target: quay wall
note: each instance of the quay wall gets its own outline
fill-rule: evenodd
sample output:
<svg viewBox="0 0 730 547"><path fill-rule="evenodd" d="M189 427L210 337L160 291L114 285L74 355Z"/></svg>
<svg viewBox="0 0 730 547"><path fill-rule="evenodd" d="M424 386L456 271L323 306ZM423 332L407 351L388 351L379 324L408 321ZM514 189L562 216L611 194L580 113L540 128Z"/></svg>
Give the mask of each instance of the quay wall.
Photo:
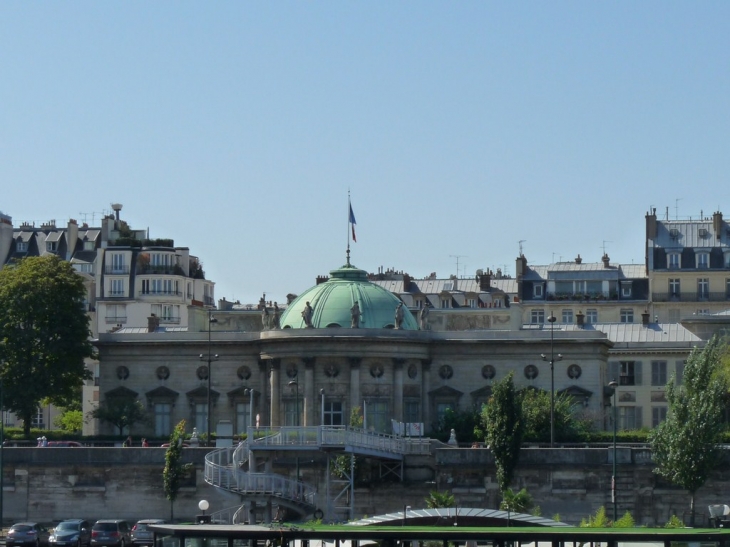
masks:
<svg viewBox="0 0 730 547"><path fill-rule="evenodd" d="M172 518L179 522L192 521L198 512L198 502L205 498L210 504L209 512L240 505L239 496L215 488L203 482L206 448L184 448L183 461L194 465L195 470L184 482L172 509L164 494L162 479L165 448L37 448L3 448L3 480L2 513L4 522L32 520L48 523L67 518L124 518L132 521L143 518ZM448 491L454 494L459 507L498 508L499 499L492 453L487 449L438 448L429 456L408 456L402 469L379 461L358 459L354 507L355 518L402 511L407 504L416 509L424 506L424 499L431 490ZM559 516L563 522L577 524L603 506L612 515L611 490L612 450L604 448L526 448L522 450L512 489L526 488L545 517ZM619 516L629 510L638 524L663 525L672 514L684 518L689 510L689 495L654 474L649 450L645 448L618 447L617 452L617 504ZM298 461L290 451L270 454L272 471L294 477L296 463L300 466L301 479L318 487L318 506L326 507L325 455L319 452L308 453ZM730 462L725 461L696 495L697 524L706 523L708 504L730 503ZM349 494L337 501L336 518L346 520L348 515Z"/></svg>

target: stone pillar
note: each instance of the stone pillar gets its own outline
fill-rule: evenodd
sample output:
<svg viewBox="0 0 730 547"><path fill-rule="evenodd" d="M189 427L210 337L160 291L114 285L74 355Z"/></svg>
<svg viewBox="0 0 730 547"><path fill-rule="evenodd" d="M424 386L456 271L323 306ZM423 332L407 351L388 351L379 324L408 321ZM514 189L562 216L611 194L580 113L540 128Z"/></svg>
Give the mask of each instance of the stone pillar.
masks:
<svg viewBox="0 0 730 547"><path fill-rule="evenodd" d="M421 413L424 425L424 432L429 432L431 423L430 418L430 407L431 403L429 393L431 391L430 384L430 376L431 360L422 360L422 372L421 376L422 380L421 405Z"/></svg>
<svg viewBox="0 0 730 547"><path fill-rule="evenodd" d="M270 375L271 392L270 407L270 424L274 427L281 426L280 415L281 396L280 377L280 361L277 359L271 362Z"/></svg>
<svg viewBox="0 0 730 547"><path fill-rule="evenodd" d="M350 369L350 407L347 415L348 417L353 409L358 406L362 408L361 400L360 377L360 371L361 359L354 357L349 359ZM347 418L346 424L349 425L349 418ZM364 408L362 410L364 413Z"/></svg>
<svg viewBox="0 0 730 547"><path fill-rule="evenodd" d="M405 359L399 358L393 358L394 371L393 384L393 416L396 421L403 422L403 399L404 367Z"/></svg>
<svg viewBox="0 0 730 547"><path fill-rule="evenodd" d="M314 392L314 373L315 357L303 358L304 364L304 385L300 387L303 389L302 393L304 409L304 417L303 426L311 426L315 424L314 415L314 404L315 399Z"/></svg>
<svg viewBox="0 0 730 547"><path fill-rule="evenodd" d="M258 398L255 398L254 403L254 410L253 423L256 428L256 414L258 414L260 419L260 426L271 425L271 418L270 409L267 405L267 395L270 391L269 384L269 369L266 361L260 360L259 363L259 381L257 389L258 391Z"/></svg>

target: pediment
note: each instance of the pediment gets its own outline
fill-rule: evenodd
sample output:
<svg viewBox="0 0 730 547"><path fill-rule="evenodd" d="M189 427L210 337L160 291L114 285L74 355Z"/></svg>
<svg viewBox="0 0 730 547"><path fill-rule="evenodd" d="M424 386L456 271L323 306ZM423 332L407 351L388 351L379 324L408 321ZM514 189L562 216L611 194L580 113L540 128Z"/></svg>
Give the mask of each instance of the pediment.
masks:
<svg viewBox="0 0 730 547"><path fill-rule="evenodd" d="M177 399L179 395L179 393L165 386L158 386L158 387L150 391L145 394L148 400L157 401L173 401Z"/></svg>
<svg viewBox="0 0 730 547"><path fill-rule="evenodd" d="M444 385L436 389L429 392L429 395L433 397L461 397L464 393L452 387Z"/></svg>
<svg viewBox="0 0 730 547"><path fill-rule="evenodd" d="M105 393L105 398L130 398L135 399L138 397L138 393L124 386L119 386Z"/></svg>

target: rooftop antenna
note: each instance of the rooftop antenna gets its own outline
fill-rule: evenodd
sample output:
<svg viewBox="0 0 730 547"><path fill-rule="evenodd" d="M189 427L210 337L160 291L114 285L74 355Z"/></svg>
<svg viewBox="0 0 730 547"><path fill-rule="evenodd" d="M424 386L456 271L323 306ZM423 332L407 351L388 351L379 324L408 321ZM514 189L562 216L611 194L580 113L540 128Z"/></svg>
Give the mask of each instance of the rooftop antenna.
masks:
<svg viewBox="0 0 730 547"><path fill-rule="evenodd" d="M679 220L678 213L678 205L679 201L683 198L676 198L675 201L675 220Z"/></svg>
<svg viewBox="0 0 730 547"><path fill-rule="evenodd" d="M458 278L459 272L459 259L467 257L467 255L449 255L450 257L455 258L456 258L456 274Z"/></svg>
<svg viewBox="0 0 730 547"><path fill-rule="evenodd" d="M613 241L603 240L602 245L602 246L603 255L606 255L606 243L610 243Z"/></svg>
<svg viewBox="0 0 730 547"><path fill-rule="evenodd" d="M523 245L521 245L527 241L528 240L519 240L518 245L519 243L519 256L523 256Z"/></svg>

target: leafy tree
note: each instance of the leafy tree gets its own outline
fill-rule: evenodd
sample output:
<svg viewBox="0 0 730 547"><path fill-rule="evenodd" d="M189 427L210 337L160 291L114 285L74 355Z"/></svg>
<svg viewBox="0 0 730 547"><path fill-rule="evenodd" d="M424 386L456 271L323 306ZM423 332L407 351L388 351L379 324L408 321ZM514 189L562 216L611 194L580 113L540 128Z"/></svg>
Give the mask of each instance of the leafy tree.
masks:
<svg viewBox="0 0 730 547"><path fill-rule="evenodd" d="M487 434L486 439L494 455L497 472L497 480L500 491L503 496L512 480L519 456L524 430L524 424L521 405L516 393L513 378L513 374L511 371L505 378L494 384L492 397L482 411L482 425Z"/></svg>
<svg viewBox="0 0 730 547"><path fill-rule="evenodd" d="M448 441L451 429L454 429L457 440L461 443L471 443L478 438L475 432L478 428L480 417L479 411L475 409L469 410L455 410L448 407L443 416L439 421L433 436L443 442Z"/></svg>
<svg viewBox="0 0 730 547"><path fill-rule="evenodd" d="M357 463L361 463L362 460L353 455L342 455L334 458L331 462L330 470L338 479L350 479L351 467L357 475L359 467ZM361 407L356 406L351 409L349 426L358 429L362 429L364 424L364 418Z"/></svg>
<svg viewBox="0 0 730 547"><path fill-rule="evenodd" d="M520 394L525 426L524 440L534 442L546 442L550 440L550 392L536 389L525 389ZM554 405L555 438L564 441L577 438L582 434L593 429L592 423L588 420L583 419L574 412L574 399L567 394L555 394Z"/></svg>
<svg viewBox="0 0 730 547"><path fill-rule="evenodd" d="M441 491L434 491L429 491L429 495L425 499L426 506L431 509L440 508L447 508L455 506L455 496L449 492Z"/></svg>
<svg viewBox="0 0 730 547"><path fill-rule="evenodd" d="M40 402L45 398L55 405L65 406L78 397L78 391L84 380L91 377L91 373L85 366L84 360L94 354L90 341L89 318L85 312L83 302L86 293L82 279L68 263L55 256L29 257L0 270L0 360L3 364L0 374L4 389L4 406L23 420L25 437L30 435L31 423L38 410Z"/></svg>
<svg viewBox="0 0 730 547"><path fill-rule="evenodd" d="M706 481L710 473L718 464L718 444L721 440L723 407L723 397L727 390L725 378L720 369L720 359L723 349L718 337L713 337L702 350L696 349L691 353L684 370L683 385L677 386L676 378L672 377L666 387L666 394L669 410L667 418L650 435L653 458L656 464L655 472L689 492L691 520L690 525L694 526L695 493Z"/></svg>
<svg viewBox="0 0 730 547"><path fill-rule="evenodd" d="M54 420L54 425L64 431L70 433L81 433L83 426L83 412L80 410L66 410Z"/></svg>
<svg viewBox="0 0 730 547"><path fill-rule="evenodd" d="M166 498L170 501L170 517L171 523L174 519L174 501L176 500L182 481L191 470L194 464L182 464L182 443L184 438L185 428L185 420L181 420L175 427L169 439L169 446L166 451L165 458L165 466L163 472L163 486Z"/></svg>
<svg viewBox="0 0 730 547"><path fill-rule="evenodd" d="M119 435L124 435L124 429L137 423L144 422L148 419L148 415L142 403L132 397L113 397L102 401L96 409L92 410L89 414L92 417L111 424L117 428Z"/></svg>

